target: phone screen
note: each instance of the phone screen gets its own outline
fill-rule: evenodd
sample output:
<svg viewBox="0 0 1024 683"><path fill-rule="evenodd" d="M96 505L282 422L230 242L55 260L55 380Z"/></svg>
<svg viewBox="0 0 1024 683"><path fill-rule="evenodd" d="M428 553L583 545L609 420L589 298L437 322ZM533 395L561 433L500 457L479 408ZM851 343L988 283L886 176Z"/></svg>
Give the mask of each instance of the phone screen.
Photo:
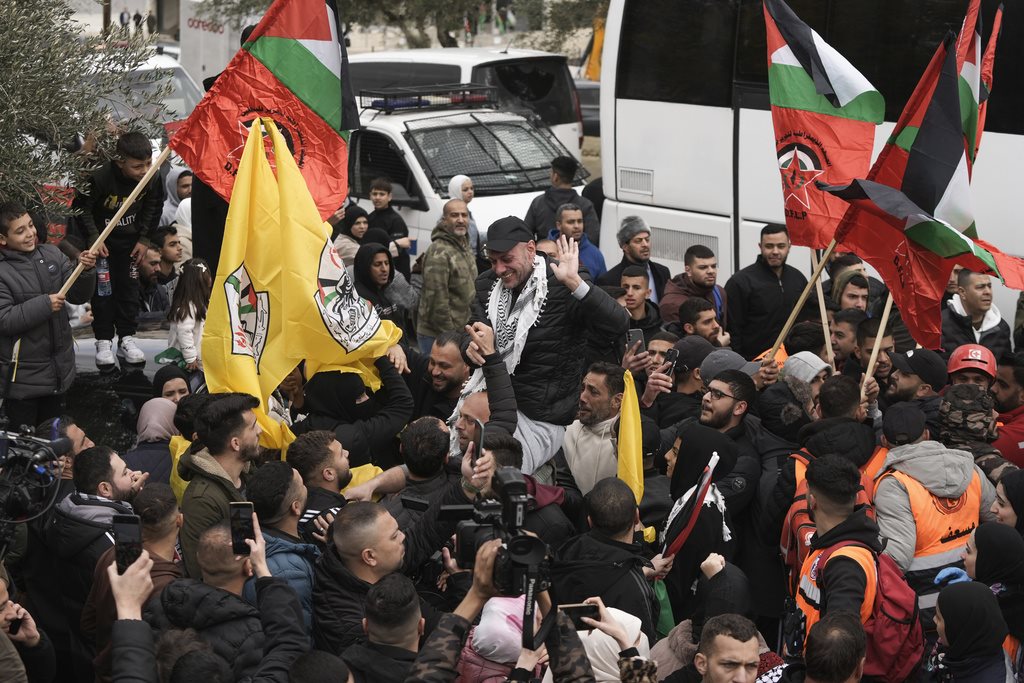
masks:
<svg viewBox="0 0 1024 683"><path fill-rule="evenodd" d="M599 620L599 609L596 604L578 604L562 605L558 607L573 621L574 627L577 631L582 630L593 630L594 627L582 621L582 617L587 617L595 620Z"/></svg>
<svg viewBox="0 0 1024 683"><path fill-rule="evenodd" d="M666 372L670 376L674 373L678 359L679 352L678 349L672 348L666 351L665 356L665 362L671 364Z"/></svg>
<svg viewBox="0 0 1024 683"><path fill-rule="evenodd" d="M245 542L248 538L255 540L255 534L252 520L253 510L253 504L249 502L230 502L230 521L232 540L232 552L237 555L250 555L250 546Z"/></svg>
<svg viewBox="0 0 1024 683"><path fill-rule="evenodd" d="M471 463L475 465L476 461L480 457L485 428L485 424L478 419L474 420L476 428L476 435L473 441L474 446L471 461Z"/></svg>
<svg viewBox="0 0 1024 683"><path fill-rule="evenodd" d="M115 540L115 558L119 575L123 574L129 566L135 562L142 553L141 519L135 515L114 515L112 522L112 528Z"/></svg>
<svg viewBox="0 0 1024 683"><path fill-rule="evenodd" d="M635 344L639 342L640 346L635 353L643 353L646 349L644 340L643 331L639 329L630 329L627 333L627 350L631 350Z"/></svg>

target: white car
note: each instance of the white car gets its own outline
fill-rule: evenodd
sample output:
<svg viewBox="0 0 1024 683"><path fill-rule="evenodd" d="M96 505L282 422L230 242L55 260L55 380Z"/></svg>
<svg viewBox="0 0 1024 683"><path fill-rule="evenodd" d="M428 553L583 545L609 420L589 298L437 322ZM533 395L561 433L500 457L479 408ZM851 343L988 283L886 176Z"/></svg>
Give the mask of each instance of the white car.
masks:
<svg viewBox="0 0 1024 683"><path fill-rule="evenodd" d="M466 86L461 90L403 89L399 97L393 94L396 89L381 92L365 91L361 97L361 129L353 132L349 144L349 194L370 212L373 208L369 201L370 182L377 177L386 177L392 182L392 205L400 213L409 228L410 236L418 239L417 252L424 251L448 197L448 183L453 176L461 174L471 177L476 194L469 207L483 238L490 223L508 215L525 216L532 200L550 185L550 162L556 157L570 154L550 130L520 115L483 105L480 109L460 107L462 101L487 105L493 101L493 88ZM582 185L587 172L581 165L575 184Z"/></svg>

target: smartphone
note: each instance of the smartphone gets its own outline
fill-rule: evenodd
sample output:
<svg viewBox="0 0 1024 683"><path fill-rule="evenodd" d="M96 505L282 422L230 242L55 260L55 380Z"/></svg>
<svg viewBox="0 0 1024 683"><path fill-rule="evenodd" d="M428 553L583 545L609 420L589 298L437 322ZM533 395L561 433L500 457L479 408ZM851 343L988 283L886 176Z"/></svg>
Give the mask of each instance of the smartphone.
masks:
<svg viewBox="0 0 1024 683"><path fill-rule="evenodd" d="M113 515L112 528L115 540L115 557L118 573L123 574L129 566L135 562L141 554L142 550L141 519L136 515Z"/></svg>
<svg viewBox="0 0 1024 683"><path fill-rule="evenodd" d="M232 541L232 552L237 555L249 555L251 550L245 539L256 539L252 519L254 510L252 502L229 502L230 512L230 522Z"/></svg>
<svg viewBox="0 0 1024 683"><path fill-rule="evenodd" d="M8 627L8 634L12 636L18 634L23 623L23 618L17 618L10 621Z"/></svg>
<svg viewBox="0 0 1024 683"><path fill-rule="evenodd" d="M626 350L631 350L638 341L640 345L636 353L642 353L646 350L643 331L639 329L629 329L627 333Z"/></svg>
<svg viewBox="0 0 1024 683"><path fill-rule="evenodd" d="M672 376L675 371L679 353L678 349L672 348L665 351L665 362L669 363L670 365L665 374Z"/></svg>
<svg viewBox="0 0 1024 683"><path fill-rule="evenodd" d="M474 446L471 460L471 464L475 465L478 458L480 457L481 453L482 444L484 436L485 424L478 419L474 420L476 427L476 435L473 441Z"/></svg>
<svg viewBox="0 0 1024 683"><path fill-rule="evenodd" d="M592 604L579 603L579 604L560 605L558 609L564 612L572 621L576 630L594 630L593 626L582 621L583 617L587 617L595 620L599 620L599 606Z"/></svg>

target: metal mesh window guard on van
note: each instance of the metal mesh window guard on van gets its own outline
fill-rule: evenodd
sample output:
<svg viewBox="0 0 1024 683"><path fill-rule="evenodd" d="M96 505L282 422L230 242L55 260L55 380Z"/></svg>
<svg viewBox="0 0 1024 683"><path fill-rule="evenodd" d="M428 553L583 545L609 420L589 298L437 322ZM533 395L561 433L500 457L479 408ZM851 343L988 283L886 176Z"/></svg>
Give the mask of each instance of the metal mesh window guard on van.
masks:
<svg viewBox="0 0 1024 683"><path fill-rule="evenodd" d="M435 117L406 122L407 138L422 165L433 188L446 196L448 180L454 175L463 174L472 178L476 196L483 196L542 190L549 186L550 163L553 157L570 154L549 131L521 118L495 112L477 112Z"/></svg>

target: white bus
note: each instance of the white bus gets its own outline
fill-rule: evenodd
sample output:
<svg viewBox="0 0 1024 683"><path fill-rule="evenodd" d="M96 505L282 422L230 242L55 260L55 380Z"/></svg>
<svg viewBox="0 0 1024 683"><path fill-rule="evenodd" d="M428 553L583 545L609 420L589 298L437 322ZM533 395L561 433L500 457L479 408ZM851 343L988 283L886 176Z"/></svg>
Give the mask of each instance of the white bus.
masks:
<svg viewBox="0 0 1024 683"><path fill-rule="evenodd" d="M613 236L622 218L640 214L652 227L653 259L666 264L674 274L683 271L683 254L690 245L701 242L714 250L720 259L719 282L756 259L759 228L766 222L783 222L783 206L767 90L765 29L761 0L610 0L603 51L601 86L602 177L605 196L601 242L606 258L621 259ZM875 154L879 151L935 49L947 31L960 29L968 0L787 0L795 12L864 74L887 99L886 123L876 129ZM973 195L979 235L1008 252L1023 253L1016 200L1024 179L1019 163L1024 157L1024 58L1024 17L1011 6L1006 13L997 53L992 99L973 179ZM1017 293L998 287L996 299L1003 316L1012 324ZM795 248L789 262L809 273L809 250ZM985 41L998 0L982 0Z"/></svg>

